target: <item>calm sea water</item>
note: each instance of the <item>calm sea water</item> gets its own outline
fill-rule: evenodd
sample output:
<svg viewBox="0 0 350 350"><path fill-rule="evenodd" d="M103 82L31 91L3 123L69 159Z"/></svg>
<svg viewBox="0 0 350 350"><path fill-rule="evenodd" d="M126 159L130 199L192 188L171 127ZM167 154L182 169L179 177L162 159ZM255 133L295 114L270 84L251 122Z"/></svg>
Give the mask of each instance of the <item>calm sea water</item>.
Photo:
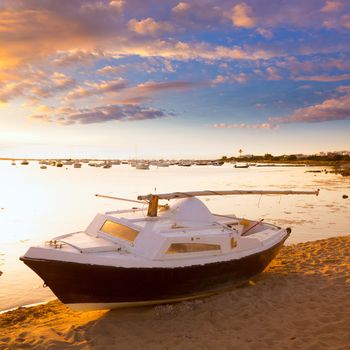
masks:
<svg viewBox="0 0 350 350"><path fill-rule="evenodd" d="M203 197L205 204L214 212L224 214L232 214L253 219L261 219L282 226L292 226L292 234L287 243L301 242L348 234L350 220L349 199L342 199L343 194L350 195L350 178L344 178L339 175L320 173L309 173L305 171L323 169L314 167L252 167L245 169L236 169L228 163L221 167L203 166L158 168L152 166L150 170L137 170L127 165L114 166L110 169L89 167L85 164L81 169L75 169L71 166L61 168L51 167L43 171L37 163L12 166L10 162L0 161L1 180L0 185L0 269L3 273L0 277L0 310L48 300L55 297L50 290L42 287L43 281L18 259L30 246L38 244L55 236L84 229L98 212L129 208L129 203L94 197L96 193L135 199L140 194L197 190L260 189L292 189L321 190L319 196L247 196Z"/></svg>

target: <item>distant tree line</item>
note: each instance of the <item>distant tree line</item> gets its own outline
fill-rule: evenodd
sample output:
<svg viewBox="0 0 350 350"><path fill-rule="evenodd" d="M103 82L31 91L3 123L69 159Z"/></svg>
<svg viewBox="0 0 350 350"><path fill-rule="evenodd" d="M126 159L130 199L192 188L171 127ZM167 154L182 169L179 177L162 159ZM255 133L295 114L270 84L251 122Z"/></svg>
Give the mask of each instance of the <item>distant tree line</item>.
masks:
<svg viewBox="0 0 350 350"><path fill-rule="evenodd" d="M294 154L288 155L282 155L274 156L271 154L267 153L263 156L257 155L248 155L250 156L241 155L238 157L233 157L222 156L221 160L226 162L233 161L256 162L303 162L307 161L320 162L339 162L350 161L350 155L344 155L335 153L324 155L307 155L299 156Z"/></svg>

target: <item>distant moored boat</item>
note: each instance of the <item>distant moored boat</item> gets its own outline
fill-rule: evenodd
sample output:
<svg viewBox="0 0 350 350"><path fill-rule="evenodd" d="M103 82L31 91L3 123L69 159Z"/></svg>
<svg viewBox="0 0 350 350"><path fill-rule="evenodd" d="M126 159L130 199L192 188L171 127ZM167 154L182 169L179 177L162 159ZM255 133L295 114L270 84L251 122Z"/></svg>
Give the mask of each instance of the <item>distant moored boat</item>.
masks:
<svg viewBox="0 0 350 350"><path fill-rule="evenodd" d="M136 165L136 169L141 170L149 170L149 164L147 163L139 163L137 164Z"/></svg>
<svg viewBox="0 0 350 350"><path fill-rule="evenodd" d="M249 166L249 164L247 163L237 163L233 166L236 168L248 168Z"/></svg>

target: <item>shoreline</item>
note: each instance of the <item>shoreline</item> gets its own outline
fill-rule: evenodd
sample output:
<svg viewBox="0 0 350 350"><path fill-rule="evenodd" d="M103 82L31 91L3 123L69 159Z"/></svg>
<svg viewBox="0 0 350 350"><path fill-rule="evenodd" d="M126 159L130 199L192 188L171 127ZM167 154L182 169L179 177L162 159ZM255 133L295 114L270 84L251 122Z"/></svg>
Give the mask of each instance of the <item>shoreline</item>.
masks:
<svg viewBox="0 0 350 350"><path fill-rule="evenodd" d="M0 350L30 347L40 349L54 348L58 349L105 349L116 346L120 349L209 349L213 348L238 349L279 349L283 348L304 349L346 349L350 341L350 244L350 235L284 246L266 271L242 287L210 297L187 302L150 307L84 312L72 311L57 300L30 307L23 307L0 314Z"/></svg>

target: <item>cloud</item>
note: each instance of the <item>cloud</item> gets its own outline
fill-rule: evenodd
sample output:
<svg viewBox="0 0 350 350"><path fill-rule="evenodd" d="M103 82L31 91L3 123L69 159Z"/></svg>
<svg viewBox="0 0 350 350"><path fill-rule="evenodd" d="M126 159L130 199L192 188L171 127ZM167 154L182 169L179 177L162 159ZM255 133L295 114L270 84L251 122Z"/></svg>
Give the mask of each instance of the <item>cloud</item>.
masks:
<svg viewBox="0 0 350 350"><path fill-rule="evenodd" d="M327 82L337 82L345 80L350 80L350 74L343 74L341 75L337 75L331 76L325 75L305 76L303 76L295 77L294 80L304 81L308 81Z"/></svg>
<svg viewBox="0 0 350 350"><path fill-rule="evenodd" d="M262 28L260 27L256 29L256 32L262 36L267 39L271 39L273 38L273 34L271 30L266 28Z"/></svg>
<svg viewBox="0 0 350 350"><path fill-rule="evenodd" d="M212 82L213 85L217 85L225 83L236 83L243 84L247 82L248 80L248 76L244 73L241 73L237 74L231 74L223 76L224 75L217 75L216 77Z"/></svg>
<svg viewBox="0 0 350 350"><path fill-rule="evenodd" d="M344 15L343 17L342 15L341 22L344 28L349 29L350 29L350 15Z"/></svg>
<svg viewBox="0 0 350 350"><path fill-rule="evenodd" d="M232 15L231 19L233 24L238 27L249 28L251 28L255 26L255 19L251 16L252 11L251 7L248 5L244 3L239 3L232 8Z"/></svg>
<svg viewBox="0 0 350 350"><path fill-rule="evenodd" d="M27 82L12 82L10 83L4 84L1 86L0 84L0 102L2 103L6 103L11 99L18 97L23 96L26 90L30 87L31 87L31 84Z"/></svg>
<svg viewBox="0 0 350 350"><path fill-rule="evenodd" d="M123 10L125 5L125 1L123 0L114 0L109 2L109 7L113 10L117 12L118 14L122 13Z"/></svg>
<svg viewBox="0 0 350 350"><path fill-rule="evenodd" d="M274 130L278 129L278 126L276 124L266 123L254 124L238 123L232 124L222 123L218 123L213 125L214 128L223 129L255 129L270 130Z"/></svg>
<svg viewBox="0 0 350 350"><path fill-rule="evenodd" d="M266 76L267 80L281 80L282 78L279 73L277 69L275 67L271 67L271 66L266 69Z"/></svg>
<svg viewBox="0 0 350 350"><path fill-rule="evenodd" d="M56 58L54 58L52 62L56 65L59 66L67 66L76 64L81 63L79 64L86 63L90 63L99 59L103 58L103 53L101 52L85 50L79 50L73 49L71 50L63 51L59 51L55 54Z"/></svg>
<svg viewBox="0 0 350 350"><path fill-rule="evenodd" d="M72 87L76 83L75 79L72 78L68 76L63 73L58 72L54 72L51 78L51 80L55 88L62 90Z"/></svg>
<svg viewBox="0 0 350 350"><path fill-rule="evenodd" d="M110 66L105 66L97 71L98 74L104 75L121 73L123 71L127 68L127 65L112 66L108 65Z"/></svg>
<svg viewBox="0 0 350 350"><path fill-rule="evenodd" d="M343 3L340 1L335 0L333 1L326 1L325 5L322 7L320 11L322 12L326 12L326 13L330 12L334 12L338 11L343 7Z"/></svg>
<svg viewBox="0 0 350 350"><path fill-rule="evenodd" d="M314 57L311 61L310 59L303 61L293 56L290 56L279 60L275 63L276 67L289 71L293 76L292 78L295 80L310 80L317 79L321 81L322 79L321 77L326 80L332 79L331 77L336 77L338 76L329 76L323 75L307 76L308 75L297 76L301 73L307 73L309 74L313 72L324 72L337 70L340 71L350 71L350 60L346 58L333 58L325 56L326 57ZM344 78L339 74L338 78L333 78L342 80Z"/></svg>
<svg viewBox="0 0 350 350"><path fill-rule="evenodd" d="M244 49L237 45L233 46L211 45L204 42L195 42L189 43L181 41L172 41L154 40L149 45L145 43L140 47L136 45L129 47L120 47L117 53L122 54L131 54L138 55L141 57L159 57L177 60L203 60L207 61L226 60L258 60L269 59L280 55L276 52L253 48L245 47Z"/></svg>
<svg viewBox="0 0 350 350"><path fill-rule="evenodd" d="M173 117L174 113L169 113L159 109L137 105L110 105L91 108L76 109L68 108L67 109L58 111L58 113L48 114L36 114L31 116L30 119L47 122L55 123L63 125L82 124L86 124L103 123L113 121L118 121L122 122L131 121L137 121L169 117Z"/></svg>
<svg viewBox="0 0 350 350"><path fill-rule="evenodd" d="M169 90L176 90L181 91L189 89L203 84L204 83L199 83L184 81L161 82L156 82L150 81L137 85L136 89L141 92L155 92Z"/></svg>
<svg viewBox="0 0 350 350"><path fill-rule="evenodd" d="M308 123L321 122L341 120L350 120L350 94L337 98L330 99L326 100L319 104L295 110L291 115L284 117L273 117L269 118L269 122L274 123L294 123L299 122Z"/></svg>
<svg viewBox="0 0 350 350"><path fill-rule="evenodd" d="M33 1L23 2L13 1L10 6L0 8L0 41L2 44L0 48L0 56L7 61L12 62L12 66L17 66L24 62L34 62L41 59L45 59L50 55L60 50L65 50L78 49L83 46L85 50L95 45L97 39L104 35L112 35L107 29L106 23L111 23L113 20L105 8L104 16L97 16L83 10L75 1L62 3L50 2L41 2L40 6ZM104 17L104 22L100 19Z"/></svg>
<svg viewBox="0 0 350 350"><path fill-rule="evenodd" d="M350 93L350 85L346 85L348 86L341 86L337 87L336 91L342 93Z"/></svg>
<svg viewBox="0 0 350 350"><path fill-rule="evenodd" d="M19 97L26 97L31 98L35 97L46 98L58 93L62 92L75 86L76 80L60 72L55 72L51 74L43 71L33 71L29 69L26 69L19 74L15 81L10 81L0 84L0 102L5 103L12 99Z"/></svg>
<svg viewBox="0 0 350 350"><path fill-rule="evenodd" d="M133 19L129 20L128 25L129 30L135 32L140 35L154 35L159 31L165 31L169 32L173 30L173 26L169 23L165 22L158 22L156 21L152 18L149 17L147 18L139 21L135 19Z"/></svg>
<svg viewBox="0 0 350 350"><path fill-rule="evenodd" d="M79 86L67 94L66 98L69 100L77 99L91 96L100 95L107 93L117 92L126 88L127 86L127 81L122 78L118 78L108 81L102 81L98 83L89 82L84 86Z"/></svg>
<svg viewBox="0 0 350 350"><path fill-rule="evenodd" d="M55 94L62 92L75 86L76 84L76 80L68 76L63 73L58 72L54 72L51 76L41 76L36 80L29 80L31 85L31 89L29 93L33 94L34 96L43 98L47 98Z"/></svg>
<svg viewBox="0 0 350 350"><path fill-rule="evenodd" d="M172 8L172 12L177 13L183 13L188 11L191 7L192 6L188 3L184 2L179 2L176 6Z"/></svg>

